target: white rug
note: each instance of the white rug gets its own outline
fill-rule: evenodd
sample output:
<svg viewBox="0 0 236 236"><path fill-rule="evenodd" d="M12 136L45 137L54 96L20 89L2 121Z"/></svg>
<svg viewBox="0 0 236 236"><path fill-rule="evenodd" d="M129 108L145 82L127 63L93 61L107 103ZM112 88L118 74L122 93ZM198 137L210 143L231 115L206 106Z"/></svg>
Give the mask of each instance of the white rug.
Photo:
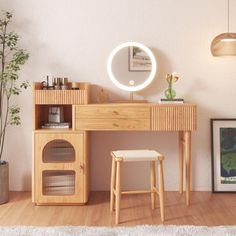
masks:
<svg viewBox="0 0 236 236"><path fill-rule="evenodd" d="M162 226L152 226L142 225L144 226L128 227L92 227L80 226L46 227L20 226L4 227L0 227L0 236L72 236L70 235L77 236L155 236L193 236L236 236L236 226L219 226L215 227L197 226Z"/></svg>

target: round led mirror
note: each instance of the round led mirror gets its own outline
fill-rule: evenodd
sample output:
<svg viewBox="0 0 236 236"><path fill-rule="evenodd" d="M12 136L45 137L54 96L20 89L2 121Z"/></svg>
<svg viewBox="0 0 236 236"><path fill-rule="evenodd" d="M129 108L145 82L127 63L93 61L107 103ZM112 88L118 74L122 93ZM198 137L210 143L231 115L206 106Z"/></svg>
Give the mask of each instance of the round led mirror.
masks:
<svg viewBox="0 0 236 236"><path fill-rule="evenodd" d="M109 77L116 86L123 90L132 92L141 90L148 86L151 83L155 76L157 68L157 64L154 56L151 50L144 45L140 43L132 42L127 42L118 46L113 50L109 56L107 65L107 69Z"/></svg>

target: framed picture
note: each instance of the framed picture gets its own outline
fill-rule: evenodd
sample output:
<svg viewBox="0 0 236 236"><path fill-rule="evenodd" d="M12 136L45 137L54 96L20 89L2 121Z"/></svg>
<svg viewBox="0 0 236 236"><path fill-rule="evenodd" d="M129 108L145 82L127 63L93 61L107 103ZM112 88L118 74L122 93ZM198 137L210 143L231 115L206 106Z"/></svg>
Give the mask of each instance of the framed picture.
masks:
<svg viewBox="0 0 236 236"><path fill-rule="evenodd" d="M212 154L212 192L236 192L236 119L211 119L211 132Z"/></svg>
<svg viewBox="0 0 236 236"><path fill-rule="evenodd" d="M130 47L129 48L129 71L151 71L152 65L150 58L145 51L138 47L132 46Z"/></svg>

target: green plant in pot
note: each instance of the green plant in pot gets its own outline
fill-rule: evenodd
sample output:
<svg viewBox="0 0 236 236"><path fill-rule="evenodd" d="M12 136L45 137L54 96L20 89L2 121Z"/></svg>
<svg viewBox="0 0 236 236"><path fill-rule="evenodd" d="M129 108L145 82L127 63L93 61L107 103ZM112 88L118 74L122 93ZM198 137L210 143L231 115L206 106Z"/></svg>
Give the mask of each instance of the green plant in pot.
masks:
<svg viewBox="0 0 236 236"><path fill-rule="evenodd" d="M19 72L22 66L27 60L29 56L26 52L18 47L19 37L17 34L11 31L8 31L9 25L12 19L12 13L8 12L4 12L0 19L0 204L4 203L8 201L9 183L9 167L8 163L3 158L3 153L6 133L8 125L20 125L20 110L19 106L13 104L12 98L19 95L22 91L22 89L26 89L29 85L28 81L19 82Z"/></svg>

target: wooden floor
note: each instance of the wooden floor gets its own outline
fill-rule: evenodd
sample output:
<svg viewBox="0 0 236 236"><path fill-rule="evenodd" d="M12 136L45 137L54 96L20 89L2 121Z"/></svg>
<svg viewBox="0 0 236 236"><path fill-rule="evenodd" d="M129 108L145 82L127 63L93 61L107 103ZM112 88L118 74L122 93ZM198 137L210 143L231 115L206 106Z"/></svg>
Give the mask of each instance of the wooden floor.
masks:
<svg viewBox="0 0 236 236"><path fill-rule="evenodd" d="M35 206L31 201L31 192L11 192L10 197L10 202L6 204L0 205L0 225L28 225L43 226L66 225L74 225L79 226L83 225L92 226L114 226L115 222L114 212L110 214L109 207L109 192L91 192L90 199L88 204L84 206ZM192 225L205 225L209 226L222 225L236 225L236 194L213 194L209 192L191 192L191 203L190 207L185 207L185 195L181 195L176 192L166 192L165 199L165 206L166 220L164 224L168 225L173 224L181 225L185 224ZM121 226L130 226L144 224L161 224L158 205L155 210L151 210L151 203L149 194L142 195L128 195L122 196L121 209Z"/></svg>

